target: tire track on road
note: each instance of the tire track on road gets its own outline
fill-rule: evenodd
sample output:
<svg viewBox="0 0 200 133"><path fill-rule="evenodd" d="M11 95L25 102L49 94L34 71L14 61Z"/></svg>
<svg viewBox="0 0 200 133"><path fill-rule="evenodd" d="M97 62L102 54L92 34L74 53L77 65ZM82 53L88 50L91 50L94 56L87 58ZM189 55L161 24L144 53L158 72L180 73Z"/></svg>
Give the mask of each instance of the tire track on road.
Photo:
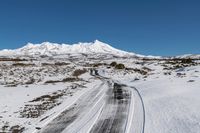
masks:
<svg viewBox="0 0 200 133"><path fill-rule="evenodd" d="M94 103L95 105L95 101L97 101L101 95L101 90L100 88L106 83L103 83L96 88L91 90L80 98L79 99L75 104L64 111L57 117L48 124L46 124L48 125L39 132L42 133L59 133L61 132L72 123L77 119L83 117L84 112L86 112Z"/></svg>
<svg viewBox="0 0 200 133"><path fill-rule="evenodd" d="M127 120L130 103L130 99L131 99L130 95L130 91L124 89L121 85L114 83L114 88L110 88L107 94L106 104L98 120L90 132L91 133L124 133L126 128L126 126L125 124Z"/></svg>

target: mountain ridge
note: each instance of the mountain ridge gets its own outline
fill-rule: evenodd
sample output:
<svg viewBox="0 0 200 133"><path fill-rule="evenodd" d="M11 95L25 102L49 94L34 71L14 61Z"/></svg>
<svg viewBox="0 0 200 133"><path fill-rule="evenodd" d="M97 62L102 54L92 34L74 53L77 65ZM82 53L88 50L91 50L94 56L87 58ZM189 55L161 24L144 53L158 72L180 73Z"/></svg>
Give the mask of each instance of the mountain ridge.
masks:
<svg viewBox="0 0 200 133"><path fill-rule="evenodd" d="M28 43L24 46L20 48L16 49L6 49L0 50L0 56L46 56L64 55L67 54L102 54L113 55L121 57L132 57L151 58L166 58L166 57L158 56L145 55L137 54L132 52L128 52L121 50L115 48L108 44L98 40L96 40L92 42L80 42L76 44L66 44L62 43L62 44L48 42L44 42L39 44ZM200 54L183 54L185 55L171 56L167 57L168 58L185 58L200 59Z"/></svg>
<svg viewBox="0 0 200 133"><path fill-rule="evenodd" d="M140 57L144 55L141 55L130 52L123 51L118 49L114 48L108 44L102 42L98 40L93 41L95 42L83 43L79 42L78 44L71 44L73 45L67 44L62 44L46 42L39 44L28 43L28 44L20 48L11 50L7 49L1 50L0 53L1 56L18 55L46 55L51 56L55 55L68 54L76 53L93 54L112 54L118 56L138 56Z"/></svg>

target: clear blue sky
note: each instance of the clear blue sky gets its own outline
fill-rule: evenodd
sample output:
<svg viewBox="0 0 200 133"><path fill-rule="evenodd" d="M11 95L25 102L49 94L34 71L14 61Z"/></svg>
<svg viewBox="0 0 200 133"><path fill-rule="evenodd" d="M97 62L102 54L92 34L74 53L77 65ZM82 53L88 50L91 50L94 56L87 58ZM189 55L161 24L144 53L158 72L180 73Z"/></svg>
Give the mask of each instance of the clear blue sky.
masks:
<svg viewBox="0 0 200 133"><path fill-rule="evenodd" d="M200 1L196 0L0 0L0 49L8 48L11 49L20 47L24 45L28 42L39 43L46 41L61 43L89 42L97 39L110 44L114 47L125 50L147 55L178 55L188 53L200 54Z"/></svg>

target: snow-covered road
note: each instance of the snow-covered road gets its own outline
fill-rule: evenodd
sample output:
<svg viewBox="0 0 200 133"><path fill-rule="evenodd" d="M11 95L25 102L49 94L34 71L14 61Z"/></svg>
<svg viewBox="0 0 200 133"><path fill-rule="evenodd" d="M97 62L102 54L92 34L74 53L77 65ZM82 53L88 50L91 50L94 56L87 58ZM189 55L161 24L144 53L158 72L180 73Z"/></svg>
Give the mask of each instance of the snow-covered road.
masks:
<svg viewBox="0 0 200 133"><path fill-rule="evenodd" d="M105 104L101 113L98 119L95 123L91 131L89 132L94 133L100 133L105 132L103 133L118 132L125 132L126 128L126 125L128 117L128 113L130 105L131 95L130 96L130 91L126 90L120 85L115 83L113 88L110 87L110 88L107 93L106 98Z"/></svg>
<svg viewBox="0 0 200 133"><path fill-rule="evenodd" d="M41 133L71 133L112 133L110 132L121 133L140 132L144 132L144 107L138 91L134 88L129 87L105 78L104 79L101 77L102 84L92 89L87 92L76 101L75 104L64 111L57 117L44 127L40 132Z"/></svg>

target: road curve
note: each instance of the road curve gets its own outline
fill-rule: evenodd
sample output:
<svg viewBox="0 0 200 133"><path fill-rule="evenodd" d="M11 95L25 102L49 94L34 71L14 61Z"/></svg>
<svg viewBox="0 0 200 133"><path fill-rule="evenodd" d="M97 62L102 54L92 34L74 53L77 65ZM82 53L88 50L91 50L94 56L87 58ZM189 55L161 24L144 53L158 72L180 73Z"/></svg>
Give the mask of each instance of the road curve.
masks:
<svg viewBox="0 0 200 133"><path fill-rule="evenodd" d="M63 112L56 118L40 131L40 133L99 133L144 133L145 119L145 115L144 104L141 96L139 92L136 88L127 86L113 81L106 78L99 77L101 81L102 79L102 84L98 87L87 93L83 96L72 106Z"/></svg>

